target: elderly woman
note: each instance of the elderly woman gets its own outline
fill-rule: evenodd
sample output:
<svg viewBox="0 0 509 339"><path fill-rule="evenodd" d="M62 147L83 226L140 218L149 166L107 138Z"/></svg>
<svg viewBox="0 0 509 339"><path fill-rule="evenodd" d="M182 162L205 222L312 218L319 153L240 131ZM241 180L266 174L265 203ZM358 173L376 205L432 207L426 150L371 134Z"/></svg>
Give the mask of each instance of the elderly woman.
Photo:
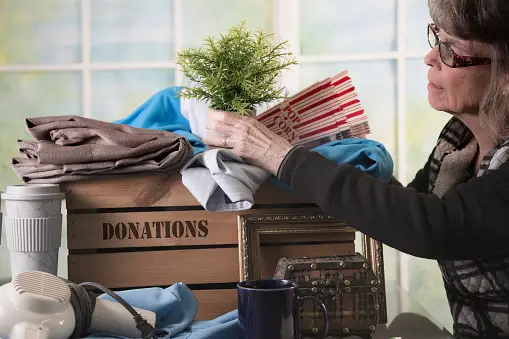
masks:
<svg viewBox="0 0 509 339"><path fill-rule="evenodd" d="M509 0L429 0L429 7L434 23L428 26L428 39L432 49L424 60L429 67L428 101L434 109L451 114L452 118L443 129L427 162L407 188L374 178L349 165L338 165L316 153L292 145L253 119L222 112L210 112L208 124L208 144L222 146L224 142L247 162L265 169L293 188L296 192L312 199L324 212L341 220L369 236L401 251L424 258L436 259L441 270L454 322L454 335L461 337L483 337L492 338L509 336L509 28Z"/></svg>

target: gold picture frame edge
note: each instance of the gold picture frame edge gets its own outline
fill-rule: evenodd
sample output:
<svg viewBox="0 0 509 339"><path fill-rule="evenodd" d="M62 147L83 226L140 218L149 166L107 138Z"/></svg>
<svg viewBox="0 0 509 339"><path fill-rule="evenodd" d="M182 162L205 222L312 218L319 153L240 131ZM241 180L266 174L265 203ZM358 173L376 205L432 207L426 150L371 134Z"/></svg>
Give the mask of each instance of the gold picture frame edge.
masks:
<svg viewBox="0 0 509 339"><path fill-rule="evenodd" d="M287 234L291 233L298 234L306 233L349 232L357 232L354 228L350 227L336 219L322 213L298 213L294 214L260 214L238 215L239 268L241 281L255 279L259 278L259 272L255 272L253 277L250 274L254 267L258 270L256 262L260 255L260 234ZM361 233L362 248L363 254L371 265L378 280L379 288L379 324L387 324L387 308L383 251L383 244ZM312 228L302 228L302 225L313 223ZM284 223L284 225L273 226L274 221L276 223Z"/></svg>

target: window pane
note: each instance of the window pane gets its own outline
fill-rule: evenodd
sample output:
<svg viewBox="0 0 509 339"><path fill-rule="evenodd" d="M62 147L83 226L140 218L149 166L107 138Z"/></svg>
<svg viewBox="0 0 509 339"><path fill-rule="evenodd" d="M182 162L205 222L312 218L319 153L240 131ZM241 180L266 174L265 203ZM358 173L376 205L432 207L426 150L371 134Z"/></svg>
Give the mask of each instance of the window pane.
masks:
<svg viewBox="0 0 509 339"><path fill-rule="evenodd" d="M239 24L242 20L246 20L247 28L256 30L262 29L266 32L273 32L273 0L186 0L182 2L182 21L183 25L182 32L183 39L182 44L183 48L201 46L205 38L209 36L216 36L231 27Z"/></svg>
<svg viewBox="0 0 509 339"><path fill-rule="evenodd" d="M0 190L4 190L5 186L22 182L9 167L11 157L16 156L18 152L16 139L32 139L25 130L24 119L30 117L56 115L81 115L81 73L52 72L50 73L32 72L25 73L0 73L0 124L1 128L0 135ZM3 235L0 248L0 284L10 276L10 266L8 252L6 246L5 231ZM66 258L65 254L66 250L62 248L60 251L61 255L59 261L59 275L66 276ZM62 237L66 237L66 230L64 226Z"/></svg>
<svg viewBox="0 0 509 339"><path fill-rule="evenodd" d="M1 236L0 253L0 286L7 282L8 279L10 279L10 265L9 252L7 248L6 243L5 232L2 232Z"/></svg>
<svg viewBox="0 0 509 339"><path fill-rule="evenodd" d="M173 85L174 81L174 70L127 70L125 71L98 71L92 73L92 112L93 118L108 121L116 120L125 117L155 93L162 89Z"/></svg>
<svg viewBox="0 0 509 339"><path fill-rule="evenodd" d="M9 184L20 182L9 166L11 157L18 154L16 139L32 139L25 131L24 119L29 117L53 115L79 115L81 111L81 75L77 73L30 73L0 73L0 124L1 128L0 137L0 189Z"/></svg>
<svg viewBox="0 0 509 339"><path fill-rule="evenodd" d="M428 52L430 48L427 39L427 24L431 22L427 2L426 0L407 0L406 3L407 8L406 15L406 50L410 53L422 53L423 55Z"/></svg>
<svg viewBox="0 0 509 339"><path fill-rule="evenodd" d="M427 72L428 68L421 59L412 59L407 61L406 74L406 83L407 94L406 103L406 131L407 167L406 176L408 181L412 180L419 169L423 167L428 158L430 153L435 145L440 132L444 125L451 117L450 115L442 112L438 112L429 106L427 98Z"/></svg>
<svg viewBox="0 0 509 339"><path fill-rule="evenodd" d="M350 76L364 108L370 124L372 132L370 138L378 141L384 144L392 155L395 157L395 146L396 96L395 63L392 61L372 61L368 62L357 62L301 65L301 89L315 82L330 76L333 76L344 70L348 70Z"/></svg>
<svg viewBox="0 0 509 339"><path fill-rule="evenodd" d="M369 137L374 140L381 142L385 145L394 158L395 156L395 150L396 92L395 65L393 61L374 61L370 62L335 63L327 64L301 65L301 89L315 82L336 74L344 70L348 70L361 102L365 109L373 133ZM384 260L386 280L396 281L398 278L397 266L396 264L398 259L396 251L390 247L384 246ZM360 234L356 235L356 245L359 245Z"/></svg>
<svg viewBox="0 0 509 339"><path fill-rule="evenodd" d="M91 18L91 61L112 61L170 60L174 58L173 0L95 0L90 2Z"/></svg>
<svg viewBox="0 0 509 339"><path fill-rule="evenodd" d="M429 106L427 98L427 68L422 59L412 59L407 61L406 74L406 87L407 91L406 106L406 115L407 181L412 180L418 170L423 167L436 143L439 133L451 116L445 113L435 111ZM435 261L408 256L409 288L410 295L426 308L438 320L450 329L451 325L451 317L445 293L440 271Z"/></svg>
<svg viewBox="0 0 509 339"><path fill-rule="evenodd" d="M407 261L409 273L409 294L432 315L434 319L438 320L444 327L450 331L452 330L452 318L446 295L441 272L436 261L419 258L407 255L408 259Z"/></svg>
<svg viewBox="0 0 509 339"><path fill-rule="evenodd" d="M393 51L396 47L396 0L367 0L357 1L353 4L351 0L300 0L301 50L302 55L363 53Z"/></svg>
<svg viewBox="0 0 509 339"><path fill-rule="evenodd" d="M81 58L81 32L80 1L74 0L0 0L0 64L46 64L79 62Z"/></svg>

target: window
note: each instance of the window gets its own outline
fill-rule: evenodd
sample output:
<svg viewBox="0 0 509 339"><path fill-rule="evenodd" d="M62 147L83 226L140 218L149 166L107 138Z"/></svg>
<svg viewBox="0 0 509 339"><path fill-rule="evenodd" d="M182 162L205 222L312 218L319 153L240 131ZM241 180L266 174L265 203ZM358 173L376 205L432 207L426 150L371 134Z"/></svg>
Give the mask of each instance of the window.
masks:
<svg viewBox="0 0 509 339"><path fill-rule="evenodd" d="M282 82L293 92L325 77L345 69L349 70L372 126L372 138L384 143L394 157L397 177L406 184L425 162L447 117L432 110L426 102L426 68L422 59L428 48L425 33L429 18L426 0L366 0L354 2L346 0L46 0L2 0L0 8L0 187L19 181L9 167L9 159L17 153L15 139L29 137L24 130L24 117L65 114L75 114L109 121L125 116L157 90L182 83L182 74L175 69L174 58L180 48L199 45L206 36L216 34L245 19L250 28L261 28L275 33L290 41L291 47L298 57L299 65L283 75ZM444 324L450 319L438 267L435 262L410 257L385 248L387 279L398 280ZM3 244L0 250L0 278L7 275L6 250Z"/></svg>

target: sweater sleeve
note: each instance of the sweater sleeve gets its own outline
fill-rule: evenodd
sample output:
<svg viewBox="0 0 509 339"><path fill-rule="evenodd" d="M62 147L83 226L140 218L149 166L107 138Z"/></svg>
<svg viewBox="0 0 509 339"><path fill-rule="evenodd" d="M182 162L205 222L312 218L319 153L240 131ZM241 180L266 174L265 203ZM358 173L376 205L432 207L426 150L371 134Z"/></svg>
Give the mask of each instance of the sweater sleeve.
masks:
<svg viewBox="0 0 509 339"><path fill-rule="evenodd" d="M435 195L422 194L415 188L392 185L387 181L375 178L349 165L338 165L317 153L300 148L294 148L282 164L279 173L279 179L291 186L298 194L308 197L320 207L323 212L340 220L369 236L387 245L412 255L425 258L441 260L462 260L499 255L507 250L509 239L506 211L509 207L509 164L503 165L497 170L488 175L473 179L452 189L440 199Z"/></svg>

